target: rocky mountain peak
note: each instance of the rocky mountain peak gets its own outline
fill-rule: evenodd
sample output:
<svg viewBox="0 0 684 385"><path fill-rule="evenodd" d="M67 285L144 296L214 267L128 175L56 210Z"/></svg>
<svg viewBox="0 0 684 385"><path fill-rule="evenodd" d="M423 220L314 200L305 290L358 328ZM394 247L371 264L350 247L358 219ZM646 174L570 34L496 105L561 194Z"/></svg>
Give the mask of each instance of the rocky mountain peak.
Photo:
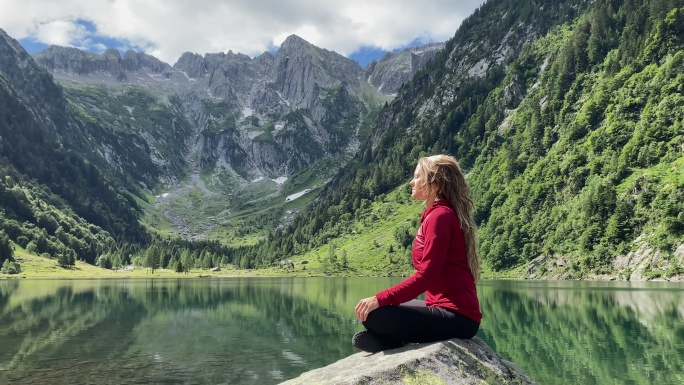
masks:
<svg viewBox="0 0 684 385"><path fill-rule="evenodd" d="M64 111L67 110L66 102L62 95L62 91L53 81L52 75L47 71L39 66L17 41L6 34L4 30L0 29L0 87L7 88L11 93L21 99L31 112L35 121L40 123L53 132L60 132L64 141L71 141L73 145L73 127L68 120Z"/></svg>
<svg viewBox="0 0 684 385"><path fill-rule="evenodd" d="M120 60L121 58L120 52L115 48L109 48L104 51L103 56L107 57L108 59L115 60Z"/></svg>
<svg viewBox="0 0 684 385"><path fill-rule="evenodd" d="M58 79L70 79L64 86L69 88L72 82L117 88L129 84L138 84L137 92L150 95L164 95L165 100L173 99L181 103L164 112L174 117L169 120L195 125L184 140L189 148L180 157L193 160L202 169L224 169L248 181L261 176L277 177L293 175L324 157L354 151L357 145L355 133L369 107L362 69L357 62L333 51L317 47L298 36L290 35L276 53L266 52L256 58L234 51L200 54L184 52L173 67L145 53L110 49L100 54L84 52L74 48L52 46L44 51L33 55L36 62L46 68ZM167 130L175 125L160 125L156 119L152 124L154 133L144 132L139 139L154 153L150 158L170 171L158 173L164 181L173 180L176 176L172 174L182 163L177 153L169 152L162 144ZM146 107L135 103L139 96L126 100L128 88L122 87L121 94L126 101L123 106L132 116L125 129L141 133L149 128L135 112ZM83 110L97 107L106 103L92 103L92 97L81 100ZM118 96L103 94L108 103L118 104ZM109 122L104 115L100 115L104 124L120 127L120 120ZM74 91L71 96L77 99L80 91ZM377 100L384 100L382 95L376 95ZM160 101L159 105L167 106L166 101Z"/></svg>
<svg viewBox="0 0 684 385"><path fill-rule="evenodd" d="M357 72L361 69L357 62L333 51L318 47L310 43L296 35L290 35L282 44L275 56L278 61L286 60L289 62L297 62L301 60L308 60L324 69L328 68L329 64L335 66L339 65L345 67L345 71L352 71Z"/></svg>
<svg viewBox="0 0 684 385"><path fill-rule="evenodd" d="M304 39L297 35L293 34L288 36L285 40L281 45L281 49L289 49L310 48L314 48L316 47Z"/></svg>
<svg viewBox="0 0 684 385"><path fill-rule="evenodd" d="M122 59L122 65L124 70L134 72L143 69L147 69L153 73L161 73L169 69L169 65L154 57L143 52L136 52L132 50L127 50Z"/></svg>
<svg viewBox="0 0 684 385"><path fill-rule="evenodd" d="M16 55L23 56L27 56L23 48L19 43L19 42L14 39L7 34L1 27L0 29L0 44L6 48L12 50Z"/></svg>
<svg viewBox="0 0 684 385"><path fill-rule="evenodd" d="M193 78L199 78L205 75L207 71L206 65L202 56L201 55L189 52L184 52L178 60L173 66L173 68L181 71L185 72L188 77Z"/></svg>
<svg viewBox="0 0 684 385"><path fill-rule="evenodd" d="M113 48L107 49L103 54L84 52L76 48L56 46L53 45L42 51L33 55L36 62L57 76L78 77L85 77L100 76L111 77L120 82L126 81L127 77L126 73L141 72L153 74L158 74L170 69L169 65L151 56L141 52L137 53L131 50L127 51L122 58L119 50Z"/></svg>
<svg viewBox="0 0 684 385"><path fill-rule="evenodd" d="M287 99L293 101L299 108L311 108L317 98L314 91L316 87L327 89L343 84L358 88L361 68L357 62L335 52L314 46L296 35L291 35L283 43L275 56L271 77L275 79L273 83L274 88Z"/></svg>
<svg viewBox="0 0 684 385"><path fill-rule="evenodd" d="M402 84L410 80L418 70L422 69L429 61L433 59L438 52L444 48L444 43L432 43L424 46L407 48L399 52L387 53L377 61L375 60L368 64L364 70L364 76L370 84L380 92L387 95L396 93Z"/></svg>

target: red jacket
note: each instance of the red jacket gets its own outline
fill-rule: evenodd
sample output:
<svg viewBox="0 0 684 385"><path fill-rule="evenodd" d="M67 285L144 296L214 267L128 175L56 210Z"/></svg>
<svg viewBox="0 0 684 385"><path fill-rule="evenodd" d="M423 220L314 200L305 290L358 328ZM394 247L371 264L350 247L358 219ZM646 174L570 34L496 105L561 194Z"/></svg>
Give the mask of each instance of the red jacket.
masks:
<svg viewBox="0 0 684 385"><path fill-rule="evenodd" d="M397 305L413 299L426 292L426 305L442 307L464 315L479 323L482 318L474 280L467 263L467 254L464 236L456 213L449 201L437 200L424 211L421 217L421 225L414 239L412 253L413 264L416 271L413 275L396 285L376 294L380 306Z"/></svg>

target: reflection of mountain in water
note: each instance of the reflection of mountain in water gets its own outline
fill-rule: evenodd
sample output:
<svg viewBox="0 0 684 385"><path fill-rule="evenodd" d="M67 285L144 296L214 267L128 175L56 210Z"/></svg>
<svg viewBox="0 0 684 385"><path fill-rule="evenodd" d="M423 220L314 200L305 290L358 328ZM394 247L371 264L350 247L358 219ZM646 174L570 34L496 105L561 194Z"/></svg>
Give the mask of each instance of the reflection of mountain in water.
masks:
<svg viewBox="0 0 684 385"><path fill-rule="evenodd" d="M129 384L134 383L207 383L262 384L277 383L311 369L326 365L354 352L348 338L361 327L352 317L356 301L396 282L398 278L255 278L235 279L24 281L0 281L0 384L67 383ZM681 311L684 286L671 284L523 281L484 281L478 286L484 318L480 336L498 353L520 366L539 384L560 383L596 384L621 383L670 385L682 383L684 370L684 323Z"/></svg>
<svg viewBox="0 0 684 385"><path fill-rule="evenodd" d="M124 323L137 322L144 314L144 309L134 303L125 303L120 292L110 291L104 295L95 291L76 291L68 285L58 286L52 296L41 296L10 308L5 307L0 315L0 339L4 342L0 348L0 368L6 370L11 369L11 376L20 376L22 368L46 365L51 366L50 359L57 357L61 360L77 360L81 357L88 357L99 352L110 351L118 346L108 343L113 338L123 343L127 333L120 328ZM74 349L73 340L84 341ZM7 296L13 296L10 290Z"/></svg>
<svg viewBox="0 0 684 385"><path fill-rule="evenodd" d="M202 308L190 306L162 311L146 319L135 327L137 346L169 367L183 368L188 372L200 377L201 382L252 383L262 383L275 380L282 381L296 376L309 368L320 367L351 353L348 338L353 332L354 325L341 317L300 299L279 293L281 287L245 286L240 285L212 291L219 298L205 303Z"/></svg>
<svg viewBox="0 0 684 385"><path fill-rule="evenodd" d="M215 282L183 280L179 281L135 281L109 288L95 287L90 291L76 293L66 284L55 291L53 296L30 300L20 306L2 310L0 336L3 342L0 352L0 382L28 383L37 381L59 383L69 378L94 378L106 373L97 383L180 382L274 383L293 377L309 369L325 365L351 353L348 339L356 327L349 319L331 313L296 296L285 295L281 292L288 282L280 279L276 287L252 280L224 280ZM0 299L14 294L21 295L19 286L0 288Z"/></svg>
<svg viewBox="0 0 684 385"><path fill-rule="evenodd" d="M645 326L665 312L675 311L680 318L684 320L684 297L681 290L676 289L677 283L649 282L622 282L618 284L602 282L586 282L581 289L576 288L576 284L565 281L541 281L527 286L532 298L542 303L553 306L575 306L583 301L588 297L586 291L599 293L608 291L612 300L619 306L630 308L637 314L639 319ZM682 285L680 289L684 289Z"/></svg>
<svg viewBox="0 0 684 385"><path fill-rule="evenodd" d="M602 283L546 282L497 282L493 285L480 285L481 306L485 317L480 335L498 353L519 365L536 381L541 384L558 382L584 384L626 383L643 384L681 384L684 368L684 323L681 316L684 286L622 283Z"/></svg>

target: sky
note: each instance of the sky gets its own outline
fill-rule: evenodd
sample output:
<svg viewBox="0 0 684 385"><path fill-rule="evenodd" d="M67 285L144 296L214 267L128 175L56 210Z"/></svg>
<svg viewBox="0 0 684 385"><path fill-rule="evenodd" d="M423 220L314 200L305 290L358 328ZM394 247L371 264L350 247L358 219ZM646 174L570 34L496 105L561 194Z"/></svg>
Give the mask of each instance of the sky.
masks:
<svg viewBox="0 0 684 385"><path fill-rule="evenodd" d="M186 51L201 54L233 51L255 57L267 51L275 52L288 35L295 34L315 45L341 54L356 60L363 66L386 52L397 51L407 47L445 41L453 36L463 20L472 13L485 0L291 0L285 1L265 0L0 0L0 28L23 45L29 53L37 52L52 44L73 47L92 52L102 52L108 48L115 48L123 52L129 49L150 54L171 65Z"/></svg>

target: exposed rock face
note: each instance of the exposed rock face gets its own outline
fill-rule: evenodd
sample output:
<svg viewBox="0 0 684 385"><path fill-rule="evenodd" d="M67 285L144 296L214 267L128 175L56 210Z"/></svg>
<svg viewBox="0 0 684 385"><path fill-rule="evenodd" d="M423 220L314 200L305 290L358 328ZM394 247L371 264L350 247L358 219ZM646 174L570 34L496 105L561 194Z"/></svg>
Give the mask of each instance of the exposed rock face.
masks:
<svg viewBox="0 0 684 385"><path fill-rule="evenodd" d="M178 167L165 164L169 162L182 163L181 157L204 171L223 170L246 181L262 177L278 178L300 172L324 157L336 156L355 151L358 145L357 133L371 105L387 99L383 94L392 94L442 48L442 44L433 44L387 55L364 71L358 63L335 52L316 47L295 35L287 38L275 54L267 52L255 58L239 53L208 53L203 56L186 51L172 67L149 55L128 50L123 56L115 49L110 49L101 54L87 53L74 48L53 46L33 56L36 62L52 73L55 78L69 80L63 87L73 87L74 82L109 87L108 91L98 93L107 100L94 100L95 93L75 102L89 114L105 120L100 124L117 127L117 132L134 131L137 142L145 142L150 151L150 158L158 167L159 182L166 183L179 179ZM135 102L153 100L171 116L166 121L186 122L193 127L193 133L167 132L177 141L184 141L186 148L184 154L163 146L165 132L168 128L154 122L155 132L145 133L147 124L139 119L122 123L121 115L102 113L102 106L116 105L120 94L130 94L130 85L138 86L149 96L128 98L123 106L132 115L145 106L136 106ZM127 168L114 153L106 158L118 168ZM381 93L369 99L367 79ZM178 115L169 101L179 102L182 107ZM72 94L79 95L78 87Z"/></svg>
<svg viewBox="0 0 684 385"><path fill-rule="evenodd" d="M433 86L435 91L427 98L420 98L420 104L413 102L422 85L418 82L411 83L413 88L405 94L407 109L417 111L419 115L429 115L441 111L454 101L459 89L466 85L505 69L518 54L526 43L547 33L549 27L560 20L570 18L570 14L559 5L540 7L534 10L535 15L518 19L512 16L510 11L502 7L503 3L487 2L461 25L454 38L444 48L449 56L444 63L445 72L450 74L442 78L441 82ZM503 21L495 28L497 36L487 39L473 39L469 34L480 26L489 24L488 18L498 14L495 19ZM572 12L576 12L591 3L585 0L581 0ZM517 94L510 100L519 102L522 98ZM505 108L514 108L518 104L512 103ZM503 20L515 20L514 24ZM509 87L508 92L516 90Z"/></svg>
<svg viewBox="0 0 684 385"><path fill-rule="evenodd" d="M604 275L593 275L586 278L596 280L612 280L645 281L654 279L654 272L658 272L663 275L655 276L670 281L684 281L684 275L667 275L667 272L679 267L684 267L684 244L679 245L674 254L674 258L666 258L662 252L645 242L640 237L635 241L639 248L624 255L618 255L613 258L611 264L613 273ZM571 273L564 269L566 264L563 258L556 256L542 255L529 262L525 271L525 276L535 279L572 279Z"/></svg>
<svg viewBox="0 0 684 385"><path fill-rule="evenodd" d="M675 254L677 261L680 265L684 265L684 243L683 243L676 249Z"/></svg>
<svg viewBox="0 0 684 385"><path fill-rule="evenodd" d="M161 73L169 69L169 66L165 63L154 57L141 52L136 52L132 50L127 50L122 59L122 68L126 71L138 71L142 69L148 69L154 73Z"/></svg>
<svg viewBox="0 0 684 385"><path fill-rule="evenodd" d="M170 66L151 56L143 53L137 53L131 50L127 51L122 59L118 49L107 49L103 54L87 53L75 48L55 46L51 46L45 50L34 55L34 59L41 65L53 73L57 72L64 75L78 76L101 75L111 76L120 82L127 80L126 72L144 71L154 74L158 74L170 68Z"/></svg>
<svg viewBox="0 0 684 385"><path fill-rule="evenodd" d="M356 138L359 127L373 102L370 98L358 63L337 53L316 47L293 34L286 39L276 54L267 52L255 58L239 53L210 53L203 56L187 52L172 66L143 53L127 51L122 58L117 50L111 49L101 54L86 53L76 49L53 46L35 55L35 60L57 78L70 80L63 87L73 87L73 82L110 87L108 100L104 100L80 105L85 112L97 108L92 114L107 119L98 109L116 102L111 97L128 91L131 84L139 86L149 97L127 99L125 106L129 113L141 109L132 102L154 100L157 105L169 105L170 100L178 100L183 108L180 115L169 120L188 121L195 130L186 140L188 152L181 155L187 159L194 159L204 172L222 168L246 180L264 177L290 176L301 171L326 156L335 156L354 151L358 144ZM170 156L156 156L162 181L175 180L175 175L164 175L164 161L179 158L170 151ZM139 118L124 129L142 132ZM164 153L156 143L148 142L148 148ZM111 125L120 126L120 120L113 113ZM377 94L378 100L385 100L384 96ZM163 135L163 126L156 132Z"/></svg>
<svg viewBox="0 0 684 385"><path fill-rule="evenodd" d="M203 59L200 55L189 52L185 52L174 65L174 68L182 71L186 73L188 77L193 78L200 78L206 74L206 66Z"/></svg>
<svg viewBox="0 0 684 385"><path fill-rule="evenodd" d="M370 84L380 92L387 95L396 93L403 84L408 81L433 58L440 50L444 48L444 43L434 43L419 47L409 48L397 53L387 53L378 61L371 62L364 70L364 76Z"/></svg>
<svg viewBox="0 0 684 385"><path fill-rule="evenodd" d="M52 76L45 69L40 67L15 39L11 38L4 30L0 29L0 86L4 86L11 90L11 93L17 95L32 113L35 120L41 123L54 133L62 134L59 139L75 143L79 142L77 138L77 130L65 116L64 112L67 108L66 102L62 97L62 91L52 80Z"/></svg>
<svg viewBox="0 0 684 385"><path fill-rule="evenodd" d="M290 385L303 384L418 384L534 384L534 382L515 365L503 359L486 345L483 341L476 337L471 340L454 339L430 344L411 344L401 348L370 355L366 353L358 353L325 367L307 372L294 379L281 383Z"/></svg>
<svg viewBox="0 0 684 385"><path fill-rule="evenodd" d="M274 89L282 94L285 99L293 101L299 108L309 108L313 106L313 97L316 93L314 89L315 85L326 89L342 84L354 85L359 84L360 66L354 61L336 53L323 49L319 49L295 35L292 35L285 40L275 57L271 75L274 79L273 84Z"/></svg>

